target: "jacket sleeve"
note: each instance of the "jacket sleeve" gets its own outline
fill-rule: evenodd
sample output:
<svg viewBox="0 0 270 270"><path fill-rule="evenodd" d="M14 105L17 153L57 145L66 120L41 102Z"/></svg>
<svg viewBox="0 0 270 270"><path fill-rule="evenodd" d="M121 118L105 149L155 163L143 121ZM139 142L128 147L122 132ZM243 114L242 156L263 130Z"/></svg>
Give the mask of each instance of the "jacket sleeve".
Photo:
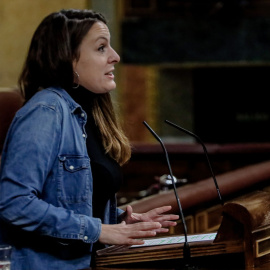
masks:
<svg viewBox="0 0 270 270"><path fill-rule="evenodd" d="M98 241L101 230L101 220L84 215L76 214L70 210L50 204L41 199L42 190L48 175L57 157L60 143L61 126L62 116L57 107L39 104L26 110L19 111L14 119L9 131L4 148L1 162L0 181L0 218L9 223L19 227L27 231L35 231L43 235L66 239L80 239L85 242L89 243Z"/></svg>

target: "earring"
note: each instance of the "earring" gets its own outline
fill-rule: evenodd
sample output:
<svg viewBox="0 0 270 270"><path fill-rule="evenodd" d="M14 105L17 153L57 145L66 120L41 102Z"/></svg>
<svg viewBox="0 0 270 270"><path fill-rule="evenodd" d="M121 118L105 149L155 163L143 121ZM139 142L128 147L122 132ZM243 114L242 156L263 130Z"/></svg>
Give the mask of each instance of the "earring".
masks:
<svg viewBox="0 0 270 270"><path fill-rule="evenodd" d="M74 81L77 81L77 85L75 85L71 88L76 89L79 87L79 75L75 70L74 73L77 77Z"/></svg>

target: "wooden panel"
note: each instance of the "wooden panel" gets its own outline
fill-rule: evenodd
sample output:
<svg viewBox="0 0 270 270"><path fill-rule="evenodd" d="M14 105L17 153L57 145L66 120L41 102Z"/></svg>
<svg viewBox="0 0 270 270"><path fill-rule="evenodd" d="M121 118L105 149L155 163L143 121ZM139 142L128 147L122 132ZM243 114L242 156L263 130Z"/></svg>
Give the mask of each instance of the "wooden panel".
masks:
<svg viewBox="0 0 270 270"><path fill-rule="evenodd" d="M195 213L195 232L198 233L203 233L216 231L219 227L222 219L222 207L221 205L217 205L206 209L202 211Z"/></svg>

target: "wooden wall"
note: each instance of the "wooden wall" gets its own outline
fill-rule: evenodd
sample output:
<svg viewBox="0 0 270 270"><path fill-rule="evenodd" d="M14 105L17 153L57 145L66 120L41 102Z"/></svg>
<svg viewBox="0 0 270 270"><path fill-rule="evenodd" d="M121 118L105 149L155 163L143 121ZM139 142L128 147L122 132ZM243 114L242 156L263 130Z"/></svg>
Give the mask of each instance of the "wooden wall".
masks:
<svg viewBox="0 0 270 270"><path fill-rule="evenodd" d="M88 7L88 0L59 0L55 1L51 0L5 0L0 0L0 35L1 39L0 46L0 87L13 87L17 85L17 80L27 53L27 50L34 31L42 19L51 12L57 11L63 8L84 8Z"/></svg>

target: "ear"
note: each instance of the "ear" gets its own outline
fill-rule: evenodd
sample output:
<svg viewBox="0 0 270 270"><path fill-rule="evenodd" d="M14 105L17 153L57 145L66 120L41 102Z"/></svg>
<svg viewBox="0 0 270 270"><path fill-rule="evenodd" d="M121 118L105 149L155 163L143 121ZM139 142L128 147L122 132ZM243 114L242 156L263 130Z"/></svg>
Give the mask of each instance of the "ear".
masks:
<svg viewBox="0 0 270 270"><path fill-rule="evenodd" d="M73 71L76 71L77 63L78 63L77 60L73 60L72 64L73 68Z"/></svg>

